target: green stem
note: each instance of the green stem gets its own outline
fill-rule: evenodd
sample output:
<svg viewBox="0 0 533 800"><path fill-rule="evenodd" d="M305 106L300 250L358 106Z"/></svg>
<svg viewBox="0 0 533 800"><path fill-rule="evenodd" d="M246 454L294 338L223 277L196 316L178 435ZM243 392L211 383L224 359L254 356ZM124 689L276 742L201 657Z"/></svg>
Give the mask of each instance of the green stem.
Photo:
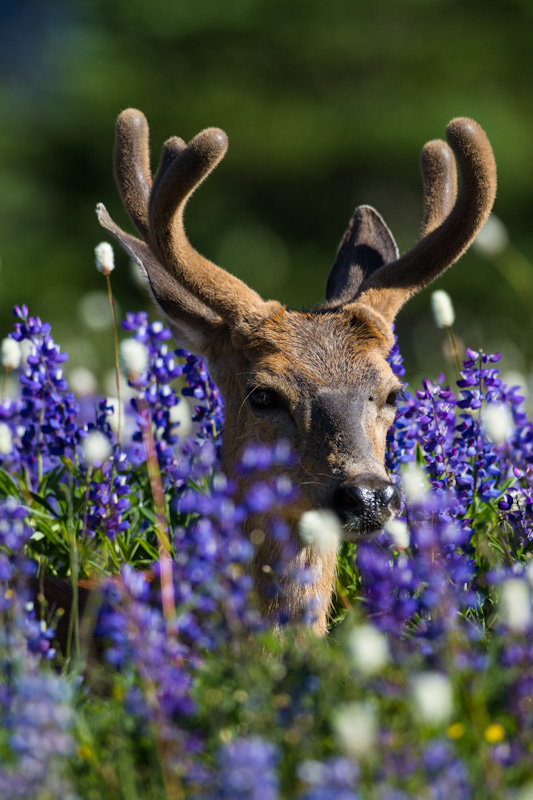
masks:
<svg viewBox="0 0 533 800"><path fill-rule="evenodd" d="M461 377L460 371L461 367L457 345L457 343L451 326L446 326L446 330L451 344L457 374L457 378L460 379Z"/></svg>
<svg viewBox="0 0 533 800"><path fill-rule="evenodd" d="M116 385L117 387L118 413L118 442L119 450L121 450L122 408L120 386L119 353L117 319L115 305L111 287L110 274L105 274L109 301L111 307L113 319L114 338L115 358Z"/></svg>

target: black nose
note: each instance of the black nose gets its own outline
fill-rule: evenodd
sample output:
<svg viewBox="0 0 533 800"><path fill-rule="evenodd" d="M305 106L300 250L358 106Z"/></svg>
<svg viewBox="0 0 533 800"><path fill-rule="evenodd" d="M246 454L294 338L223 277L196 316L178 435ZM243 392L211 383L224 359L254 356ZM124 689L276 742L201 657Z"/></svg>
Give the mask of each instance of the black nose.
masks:
<svg viewBox="0 0 533 800"><path fill-rule="evenodd" d="M336 490L332 499L332 506L346 526L354 531L371 532L383 527L389 518L399 510L401 501L400 493L394 484L378 479L372 479L350 483L345 483Z"/></svg>

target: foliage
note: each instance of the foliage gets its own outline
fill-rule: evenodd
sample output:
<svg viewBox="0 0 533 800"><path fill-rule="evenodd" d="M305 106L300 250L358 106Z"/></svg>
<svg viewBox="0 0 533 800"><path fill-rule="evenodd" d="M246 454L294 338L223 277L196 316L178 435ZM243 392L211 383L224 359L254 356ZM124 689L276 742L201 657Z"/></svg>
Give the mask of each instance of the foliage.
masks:
<svg viewBox="0 0 533 800"><path fill-rule="evenodd" d="M289 463L291 456L282 444L273 450L251 445L240 468L256 475L256 483L239 502L218 464L224 405L200 358L169 348L169 331L143 314L128 314L123 326L146 351L141 370L126 366L132 395L118 442L114 404L108 399L78 400L69 391L61 369L66 357L52 339L49 326L17 306L13 340L24 346L17 398L0 402L0 707L0 796L26 798L267 798L403 800L454 796L467 799L527 797L533 772L533 628L532 585L533 425L527 420L517 388L504 385L495 366L499 356L469 350L454 391L437 379L406 395L388 436L388 469L406 492L401 516L376 538L340 548L336 617L327 640L316 640L302 624L273 636L257 613L246 566L254 550L240 529L248 511L280 504L295 491L284 479L267 479L269 468ZM106 660L95 663L84 627L72 626L65 654L54 651L54 627L59 624L57 610L31 600L28 579L38 569L76 584L78 577L121 575L121 582L109 581L93 612ZM194 402L192 435L181 437L176 410L188 397ZM397 346L389 359L398 376L404 373ZM144 580L150 564L156 580Z"/></svg>
<svg viewBox="0 0 533 800"><path fill-rule="evenodd" d="M198 250L247 281L261 294L301 307L319 301L336 249L355 206L367 203L379 209L404 252L416 238L423 208L418 158L423 142L443 136L447 122L458 114L473 117L485 128L494 149L500 177L495 211L509 229L514 248L489 261L471 249L461 268L449 271L441 281L461 308L457 330L464 342L483 341L487 351L502 350L507 369L529 369L532 359L531 285L533 242L530 222L532 202L529 131L533 128L531 30L533 6L529 0L398 0L337 0L327 5L319 0L206 0L202 3L131 0L4 0L0 5L0 115L5 122L0 133L0 153L1 331L8 331L10 308L23 297L49 321L73 362L102 372L106 360L100 337L80 320L79 306L85 293L100 289L86 256L101 237L92 209L103 200L117 222L125 221L112 175L113 125L119 111L130 105L142 109L150 122L154 165L164 139L175 134L188 140L206 126L217 125L229 133L229 155L187 209L187 229ZM439 344L423 300L414 298L400 319L402 350L412 368L425 373ZM144 307L136 285L124 276L118 297L124 310Z"/></svg>

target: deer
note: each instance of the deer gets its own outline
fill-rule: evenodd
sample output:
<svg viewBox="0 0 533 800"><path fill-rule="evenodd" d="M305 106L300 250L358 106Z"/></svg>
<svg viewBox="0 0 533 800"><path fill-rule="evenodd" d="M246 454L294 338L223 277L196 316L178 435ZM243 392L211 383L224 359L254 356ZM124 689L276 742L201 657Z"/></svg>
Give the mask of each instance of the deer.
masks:
<svg viewBox="0 0 533 800"><path fill-rule="evenodd" d="M176 135L165 141L155 176L151 173L148 123L142 112L130 107L117 117L114 151L114 176L124 207L139 236L130 234L115 223L102 203L97 206L98 221L142 268L153 298L179 346L202 356L226 403L221 467L236 481L238 494L245 494L248 480L235 469L244 447L251 442L270 444L286 439L296 456L294 465L285 469L299 494L281 510L292 540L292 555L276 575L277 591L272 591L271 566L280 563L282 545L269 532L265 515L249 515L244 532L256 543L251 569L260 609L275 628L281 618L296 622L312 604L312 630L318 637L326 634L336 579L337 543L319 547L299 537L299 522L306 511L326 509L335 514L345 539L357 542L381 529L400 509L402 495L385 470L386 433L394 421L401 384L386 360L394 341L393 322L404 304L456 262L473 241L492 210L496 189L496 168L491 145L482 128L470 118L455 118L446 127L447 143L439 138L426 143L421 152L424 204L420 239L401 256L394 238L380 214L370 205L357 206L344 234L326 282L324 302L309 310L294 310L275 300L265 300L245 283L200 254L187 239L183 213L191 195L224 157L229 143L224 131L208 127L187 143ZM313 577L304 584L294 576L304 567Z"/></svg>

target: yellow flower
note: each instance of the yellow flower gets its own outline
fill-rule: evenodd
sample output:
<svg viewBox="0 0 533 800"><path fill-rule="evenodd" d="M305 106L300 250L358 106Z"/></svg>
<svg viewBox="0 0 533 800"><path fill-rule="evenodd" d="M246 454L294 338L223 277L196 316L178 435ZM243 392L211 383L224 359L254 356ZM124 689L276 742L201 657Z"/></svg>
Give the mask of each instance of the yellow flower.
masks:
<svg viewBox="0 0 533 800"><path fill-rule="evenodd" d="M94 759L94 753L89 746L85 744L81 744L78 748L77 753L79 757L83 760L88 761Z"/></svg>
<svg viewBox="0 0 533 800"><path fill-rule="evenodd" d="M503 728L501 724L497 723L491 723L486 729L484 734L486 741L491 744L495 744L502 741L505 737L505 733Z"/></svg>
<svg viewBox="0 0 533 800"><path fill-rule="evenodd" d="M466 730L464 724L457 722L459 723L454 723L448 727L447 732L448 736L452 739L456 740L461 738L464 734Z"/></svg>

